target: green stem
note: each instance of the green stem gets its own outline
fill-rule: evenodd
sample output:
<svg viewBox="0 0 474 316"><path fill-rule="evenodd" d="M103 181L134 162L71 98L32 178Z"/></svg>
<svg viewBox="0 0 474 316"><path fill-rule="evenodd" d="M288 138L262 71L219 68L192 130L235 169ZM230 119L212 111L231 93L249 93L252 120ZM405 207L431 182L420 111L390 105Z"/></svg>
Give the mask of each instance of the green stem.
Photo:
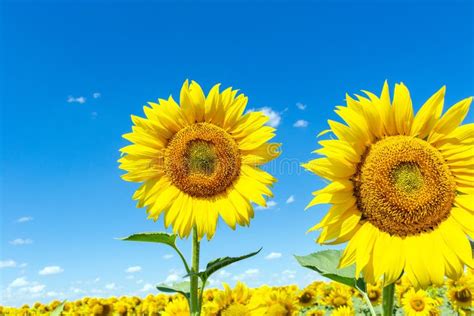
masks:
<svg viewBox="0 0 474 316"><path fill-rule="evenodd" d="M371 316L376 316L376 314L372 304L369 297L368 296L366 292L360 291L361 295L362 293L363 298L367 305L369 309Z"/></svg>
<svg viewBox="0 0 474 316"><path fill-rule="evenodd" d="M392 283L392 284L385 286L383 290L383 315L386 316L391 316L393 315L394 303L395 287L395 283Z"/></svg>
<svg viewBox="0 0 474 316"><path fill-rule="evenodd" d="M200 309L198 297L198 280L199 278L197 274L199 271L199 265L200 245L197 234L197 230L194 226L193 230L192 253L192 263L190 279L190 308L191 316L196 316L200 314Z"/></svg>
<svg viewBox="0 0 474 316"><path fill-rule="evenodd" d="M186 260L181 252L177 247L173 247L178 254L182 261L184 266L185 266L185 269L188 274L190 274L190 269L188 265Z"/></svg>

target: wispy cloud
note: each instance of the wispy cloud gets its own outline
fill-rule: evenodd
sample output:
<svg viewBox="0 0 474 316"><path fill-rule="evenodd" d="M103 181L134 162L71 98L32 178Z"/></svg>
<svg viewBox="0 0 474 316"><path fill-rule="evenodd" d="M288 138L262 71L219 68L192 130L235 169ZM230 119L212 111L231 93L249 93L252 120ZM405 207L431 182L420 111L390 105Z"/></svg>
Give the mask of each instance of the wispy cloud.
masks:
<svg viewBox="0 0 474 316"><path fill-rule="evenodd" d="M300 128L304 128L308 126L309 125L308 121L300 119L301 120L297 120L293 125L293 127Z"/></svg>
<svg viewBox="0 0 474 316"><path fill-rule="evenodd" d="M144 284L143 288L139 291L143 292L147 292L155 289L155 288L152 284L148 283L146 284Z"/></svg>
<svg viewBox="0 0 474 316"><path fill-rule="evenodd" d="M17 246L18 245L24 245L31 244L34 242L30 239L16 238L18 239L13 239L15 240L10 241L10 244Z"/></svg>
<svg viewBox="0 0 474 316"><path fill-rule="evenodd" d="M117 287L115 283L110 283L105 285L105 289L110 290L111 290L117 289Z"/></svg>
<svg viewBox="0 0 474 316"><path fill-rule="evenodd" d="M17 266L17 263L13 260L10 259L6 260L0 261L0 268L12 268Z"/></svg>
<svg viewBox="0 0 474 316"><path fill-rule="evenodd" d="M257 206L256 209L257 210L266 210L274 208L277 204L278 203L273 200L269 200L271 201L267 201L267 206L265 207L261 206Z"/></svg>
<svg viewBox="0 0 474 316"><path fill-rule="evenodd" d="M291 195L291 197L290 195L286 201L286 204L290 204L294 202L295 200L294 195Z"/></svg>
<svg viewBox="0 0 474 316"><path fill-rule="evenodd" d="M277 127L280 125L281 121L281 113L273 110L271 107L261 107L263 108L253 109L249 109L248 112L259 112L257 111L264 112L262 113L270 118L266 124L272 127Z"/></svg>
<svg viewBox="0 0 474 316"><path fill-rule="evenodd" d="M33 217L29 216L26 216L18 218L16 222L21 223L23 223L28 222L33 220Z"/></svg>
<svg viewBox="0 0 474 316"><path fill-rule="evenodd" d="M98 92L94 92L92 95L94 99L97 99L101 97L101 93Z"/></svg>
<svg viewBox="0 0 474 316"><path fill-rule="evenodd" d="M27 286L29 283L25 277L19 277L21 278L17 278L10 283L9 286L10 287L20 287Z"/></svg>
<svg viewBox="0 0 474 316"><path fill-rule="evenodd" d="M142 267L140 266L130 266L132 267L128 267L125 271L125 272L130 273L134 273L138 272L142 270Z"/></svg>
<svg viewBox="0 0 474 316"><path fill-rule="evenodd" d="M299 110L305 110L307 106L307 105L300 102L298 102L297 101L296 106Z"/></svg>
<svg viewBox="0 0 474 316"><path fill-rule="evenodd" d="M260 273L259 269L254 268L246 270L244 273L234 276L233 279L236 280L242 280L250 278L256 278Z"/></svg>
<svg viewBox="0 0 474 316"><path fill-rule="evenodd" d="M272 260L277 259L282 257L282 254L277 252L272 252L266 256L265 259L268 260Z"/></svg>
<svg viewBox="0 0 474 316"><path fill-rule="evenodd" d="M172 259L174 256L173 254L164 254L162 258L166 260Z"/></svg>
<svg viewBox="0 0 474 316"><path fill-rule="evenodd" d="M92 119L96 119L98 116L98 112L94 111L92 112L91 113L91 117Z"/></svg>
<svg viewBox="0 0 474 316"><path fill-rule="evenodd" d="M38 272L40 276L41 275L52 275L61 273L65 270L59 266L46 266Z"/></svg>
<svg viewBox="0 0 474 316"><path fill-rule="evenodd" d="M82 96L78 97L68 96L67 101L69 103L77 103L82 104L86 103L86 98Z"/></svg>

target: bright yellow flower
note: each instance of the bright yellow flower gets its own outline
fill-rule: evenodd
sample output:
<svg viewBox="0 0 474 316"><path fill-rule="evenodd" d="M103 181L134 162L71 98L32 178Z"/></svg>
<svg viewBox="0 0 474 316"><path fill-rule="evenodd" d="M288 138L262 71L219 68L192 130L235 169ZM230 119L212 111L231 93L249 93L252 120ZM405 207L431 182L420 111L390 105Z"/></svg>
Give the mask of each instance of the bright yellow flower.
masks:
<svg viewBox="0 0 474 316"><path fill-rule="evenodd" d="M177 296L175 296L175 298L170 302L168 304L165 309L161 314L161 316L189 316L190 314L188 301L181 295Z"/></svg>
<svg viewBox="0 0 474 316"><path fill-rule="evenodd" d="M404 271L413 286L426 286L430 284L442 284L445 276L456 278L462 274L464 265L474 266L471 249L467 235L474 239L474 171L473 166L474 124L460 125L467 114L472 98L464 99L453 106L441 117L445 91L444 86L424 104L415 117L408 89L402 84L396 84L392 102L385 82L381 97L365 91L367 97L357 96L357 101L346 95L347 106L338 106L336 112L348 125L329 120L330 131L335 135L335 139L319 141L323 147L315 152L326 157L313 160L303 166L332 183L314 193L315 197L307 207L319 204L333 204L326 216L310 230L322 229L318 242L330 244L349 242L341 259L340 268L355 264L357 277L362 271L368 283L374 283L384 276L385 283L394 283Z"/></svg>
<svg viewBox="0 0 474 316"><path fill-rule="evenodd" d="M353 305L352 298L352 291L348 287L340 285L334 283L334 285L327 296L323 297L323 301L326 305L331 306L335 308L338 308L344 306L351 306Z"/></svg>
<svg viewBox="0 0 474 316"><path fill-rule="evenodd" d="M474 307L474 275L470 274L465 274L459 279L454 281L452 280L448 281L448 295L449 299L455 310L459 311L473 307Z"/></svg>
<svg viewBox="0 0 474 316"><path fill-rule="evenodd" d="M254 214L251 202L265 207L266 203L264 196L273 196L269 188L276 180L269 174L258 167L277 157L279 144L267 142L275 136L275 129L265 125L269 118L260 112L251 112L244 114L248 98L229 88L219 93L219 85L215 85L206 97L201 88L195 81L190 84L186 81L181 89L179 106L170 96L168 100L159 99L157 103L149 102L150 107L144 106L145 118L132 116L133 125L132 132L122 137L134 143L121 149L124 156L119 160L120 168L128 172L122 178L128 181L143 183L133 196L138 202L138 207L146 207L149 217L156 221L163 212L165 227L171 225L175 233L182 237L188 237L193 226L197 228L199 239L206 235L209 240L214 235L219 215L233 230L237 225L248 225Z"/></svg>
<svg viewBox="0 0 474 316"><path fill-rule="evenodd" d="M351 308L353 307L345 306L343 306L338 308L331 313L332 316L353 316L355 315L355 311Z"/></svg>
<svg viewBox="0 0 474 316"><path fill-rule="evenodd" d="M249 306L254 316L292 316L298 314L299 308L295 293L291 287L278 288L266 289L260 291L256 291L253 295Z"/></svg>
<svg viewBox="0 0 474 316"><path fill-rule="evenodd" d="M306 288L299 293L297 297L298 303L301 307L310 307L315 305L317 301L317 292L310 288Z"/></svg>
<svg viewBox="0 0 474 316"><path fill-rule="evenodd" d="M240 316L250 315L250 309L246 306L250 299L250 291L246 285L242 282L238 282L233 290L230 288L228 284L224 283L224 291L220 291L215 294L213 300L208 302L204 304L203 309L206 316L223 316L242 315Z"/></svg>
<svg viewBox="0 0 474 316"><path fill-rule="evenodd" d="M410 316L429 316L431 311L437 304L425 291L421 289L417 291L412 288L405 294L402 300L402 305L404 312L405 310L405 315Z"/></svg>
<svg viewBox="0 0 474 316"><path fill-rule="evenodd" d="M379 305L381 303L382 297L382 284L380 281L376 283L378 284L367 284L367 294L373 306Z"/></svg>

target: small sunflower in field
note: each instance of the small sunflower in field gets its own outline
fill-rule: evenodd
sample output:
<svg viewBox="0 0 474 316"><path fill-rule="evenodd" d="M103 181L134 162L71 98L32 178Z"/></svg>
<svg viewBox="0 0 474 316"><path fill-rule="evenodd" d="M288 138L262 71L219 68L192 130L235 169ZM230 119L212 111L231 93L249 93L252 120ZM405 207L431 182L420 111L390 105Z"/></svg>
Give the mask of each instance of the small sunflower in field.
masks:
<svg viewBox="0 0 474 316"><path fill-rule="evenodd" d="M474 276L471 274L466 274L457 280L448 280L448 297L450 302L455 310L460 312L467 309L474 307Z"/></svg>
<svg viewBox="0 0 474 316"><path fill-rule="evenodd" d="M465 99L455 104L442 115L445 91L444 86L425 102L415 116L409 91L404 84L396 84L392 102L386 82L380 97L364 91L367 97L357 96L357 100L346 95L347 106L337 106L336 112L347 124L329 120L330 131L336 138L318 142L322 147L314 152L323 156L304 165L309 170L331 182L326 187L313 193L315 197L307 207L322 204L333 204L328 213L312 230L322 229L317 242L328 244L348 243L340 262L341 268L356 264L356 277L362 272L368 283L374 283L383 277L386 284L394 283L403 272L415 287L443 283L445 274L454 280L462 275L465 265L473 267L474 263L468 236L474 239L474 170L473 166L474 124L461 125L468 112L472 98Z"/></svg>
<svg viewBox="0 0 474 316"><path fill-rule="evenodd" d="M298 302L295 293L290 286L286 288L274 288L254 293L252 300L249 305L252 311L252 315L259 316L293 316L298 314L299 308Z"/></svg>
<svg viewBox="0 0 474 316"><path fill-rule="evenodd" d="M210 240L215 232L219 215L233 230L237 225L248 225L254 214L252 203L263 206L267 205L265 197L271 197L272 193L269 187L277 180L268 173L258 167L278 157L278 144L268 142L275 136L275 129L264 124L270 119L261 112L252 112L244 113L248 101L247 97L230 88L220 92L219 85L215 85L206 97L200 86L195 82L185 82L181 90L179 105L171 96L167 100L159 99L158 103L150 102L144 108L146 118L132 116L133 123L132 132L124 135L132 144L121 149L124 156L119 160L121 169L128 171L122 178L128 181L143 183L133 196L138 202L138 207L146 207L149 218L156 221L163 213L165 226L172 226L174 232L181 237L188 237L195 226L200 240L205 234Z"/></svg>
<svg viewBox="0 0 474 316"><path fill-rule="evenodd" d="M164 310L161 314L161 316L189 316L190 314L189 305L187 301L183 296L179 295L180 296L175 296L173 300L169 302Z"/></svg>
<svg viewBox="0 0 474 316"><path fill-rule="evenodd" d="M429 316L434 307L437 305L434 299L431 298L426 291L420 289L416 292L412 287L404 296L402 300L402 307L404 311L407 316Z"/></svg>
<svg viewBox="0 0 474 316"><path fill-rule="evenodd" d="M349 306L343 306L334 310L331 314L331 316L353 316L355 315L355 311Z"/></svg>
<svg viewBox="0 0 474 316"><path fill-rule="evenodd" d="M350 288L335 283L328 295L322 298L326 306L331 306L334 308L338 308L344 306L353 306L352 295L353 294Z"/></svg>
<svg viewBox="0 0 474 316"><path fill-rule="evenodd" d="M251 315L251 311L247 306L251 296L249 288L242 282L238 282L233 290L231 289L228 284L224 283L224 291L216 293L212 301L210 301L204 305L203 310L207 316L242 316Z"/></svg>
<svg viewBox="0 0 474 316"><path fill-rule="evenodd" d="M382 297L382 284L380 280L377 284L367 284L367 295L369 298L369 299L373 306L379 305L381 303Z"/></svg>
<svg viewBox="0 0 474 316"><path fill-rule="evenodd" d="M299 293L297 297L298 303L301 307L310 307L316 305L317 301L317 292L315 291L311 288L308 287L299 292Z"/></svg>

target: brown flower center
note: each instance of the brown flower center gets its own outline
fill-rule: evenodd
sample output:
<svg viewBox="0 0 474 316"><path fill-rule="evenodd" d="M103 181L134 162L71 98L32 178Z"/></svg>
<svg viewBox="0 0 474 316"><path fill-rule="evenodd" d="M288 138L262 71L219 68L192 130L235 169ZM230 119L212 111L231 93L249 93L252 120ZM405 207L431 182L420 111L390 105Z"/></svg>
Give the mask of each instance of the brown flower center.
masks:
<svg viewBox="0 0 474 316"><path fill-rule="evenodd" d="M207 197L214 196L225 191L234 181L238 177L240 172L241 160L240 152L234 139L221 128L209 123L197 123L184 128L176 133L169 142L166 150L165 161L165 172L171 180L174 185L184 192L192 196L199 197Z"/></svg>
<svg viewBox="0 0 474 316"><path fill-rule="evenodd" d="M382 139L368 148L352 180L354 184L354 194L357 198L357 204L365 219L384 232L402 237L414 235L434 229L448 217L455 197L455 184L454 179L443 157L436 149L426 142L420 139L407 136L392 136Z"/></svg>

